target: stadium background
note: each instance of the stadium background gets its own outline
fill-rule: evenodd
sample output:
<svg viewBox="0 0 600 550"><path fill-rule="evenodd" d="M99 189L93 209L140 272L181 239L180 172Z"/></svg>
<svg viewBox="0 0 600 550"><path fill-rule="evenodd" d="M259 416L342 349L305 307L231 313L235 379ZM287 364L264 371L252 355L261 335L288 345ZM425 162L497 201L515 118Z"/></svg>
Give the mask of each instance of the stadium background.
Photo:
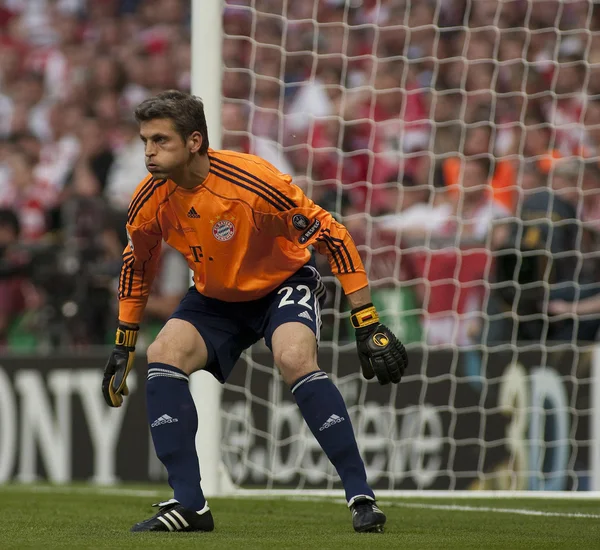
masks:
<svg viewBox="0 0 600 550"><path fill-rule="evenodd" d="M392 418L379 448L367 415L357 429L371 433L372 464L384 487L480 488L485 487L584 489L592 487L592 394L591 369L600 313L584 301L600 292L598 280L600 213L600 6L588 1L522 0L325 0L321 1L243 0L223 2L222 147L261 155L295 178L296 183L349 227L363 255L379 310L412 351L414 369L401 392L366 395L349 358L353 354L345 302L332 276L324 316L323 345L336 376L349 384L345 394L357 416L374 404L388 409ZM190 4L182 0L5 0L0 5L0 332L3 349L4 441L14 442L15 454L0 459L0 481L17 474L23 481L43 475L58 481L91 476L108 483L128 473L69 470L68 450L52 447L32 425L54 409L34 408L49 395L68 394L93 399L79 382L51 382L52 372L65 365L103 368L96 347L110 344L114 335L117 281L125 239L123 219L132 191L146 173L132 110L141 100L167 88L191 89ZM288 410L260 347L226 390L224 459L236 483L294 486L335 485L332 471L310 480L311 463L289 466L292 447L281 454L289 469L264 459L288 441L295 419L277 435L269 434L272 412ZM138 348L147 345L189 285L188 268L173 251L165 250ZM428 437L398 459L395 440ZM25 391L23 368L40 372L38 389ZM8 434L9 415L23 417L14 440ZM249 408L251 402L255 426L239 427ZM421 415L425 405L442 415L433 422ZM150 464L142 478L160 479L160 470ZM16 354L44 354L45 360L11 358ZM42 460L22 458L42 445ZM423 457L440 449L438 466ZM520 417L519 406L542 411ZM516 389L521 381L529 389L523 395ZM461 450L470 456L461 466Z"/></svg>

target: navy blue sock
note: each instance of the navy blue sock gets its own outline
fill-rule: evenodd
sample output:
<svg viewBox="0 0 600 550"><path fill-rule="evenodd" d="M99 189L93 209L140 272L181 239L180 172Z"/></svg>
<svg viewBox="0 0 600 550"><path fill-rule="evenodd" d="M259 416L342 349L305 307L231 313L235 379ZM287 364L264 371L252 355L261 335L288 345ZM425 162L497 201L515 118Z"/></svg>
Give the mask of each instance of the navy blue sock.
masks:
<svg viewBox="0 0 600 550"><path fill-rule="evenodd" d="M162 363L149 363L148 376L146 389L147 397L147 411L152 437L157 455L168 471L168 481L174 492L174 497L186 508L198 511L202 510L206 503L200 484L200 471L195 442L198 425L197 411L189 389L188 376L178 368Z"/></svg>
<svg viewBox="0 0 600 550"><path fill-rule="evenodd" d="M292 385L291 390L307 424L338 473L342 481L348 503L356 496L365 495L374 498L373 492L367 484L365 468L359 452L349 416L343 399L338 389L327 376L325 372L319 370L308 374L300 378Z"/></svg>

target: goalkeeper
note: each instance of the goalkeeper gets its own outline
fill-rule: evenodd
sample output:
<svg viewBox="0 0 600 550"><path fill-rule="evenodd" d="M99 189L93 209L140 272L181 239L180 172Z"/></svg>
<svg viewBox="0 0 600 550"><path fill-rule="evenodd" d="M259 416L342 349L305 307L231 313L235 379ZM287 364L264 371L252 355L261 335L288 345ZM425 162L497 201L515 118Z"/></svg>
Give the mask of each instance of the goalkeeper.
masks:
<svg viewBox="0 0 600 550"><path fill-rule="evenodd" d="M263 337L305 420L341 478L356 532L381 531L387 518L376 505L342 396L329 378L317 365L317 348L320 326L320 307L325 290L318 273L311 262L310 245L326 255L349 300L363 375L368 379L376 377L381 384L399 383L408 362L403 345L379 320L370 298L367 277L355 246L347 230L291 183L291 179L257 156L210 149L203 106L199 98L177 91L166 91L141 103L135 111L145 149L145 162L150 174L137 188L129 207L126 227L129 243L125 250L119 284L119 320L115 347L105 368L102 390L108 405L118 408L127 394L126 376L132 367L138 328L158 264L162 239L184 255L193 273L194 284L148 349L147 412L156 454L165 466L175 498L161 504L157 514L131 527L133 531L211 531L215 525L202 491L195 442L198 418L188 386L189 375L203 368L224 383L244 350Z"/></svg>

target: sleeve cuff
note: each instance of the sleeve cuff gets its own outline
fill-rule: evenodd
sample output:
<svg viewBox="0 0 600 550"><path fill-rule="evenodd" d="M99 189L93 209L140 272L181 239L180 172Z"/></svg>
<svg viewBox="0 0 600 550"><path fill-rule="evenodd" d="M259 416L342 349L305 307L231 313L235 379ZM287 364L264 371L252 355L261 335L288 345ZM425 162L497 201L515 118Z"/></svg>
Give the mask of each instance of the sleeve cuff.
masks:
<svg viewBox="0 0 600 550"><path fill-rule="evenodd" d="M128 324L139 325L142 319L146 304L146 300L142 301L133 301L129 300L125 301L119 301L119 313L118 320Z"/></svg>
<svg viewBox="0 0 600 550"><path fill-rule="evenodd" d="M336 276L340 282L343 288L345 294L347 295L368 286L368 278L364 272L358 272L356 273L350 273L336 274Z"/></svg>

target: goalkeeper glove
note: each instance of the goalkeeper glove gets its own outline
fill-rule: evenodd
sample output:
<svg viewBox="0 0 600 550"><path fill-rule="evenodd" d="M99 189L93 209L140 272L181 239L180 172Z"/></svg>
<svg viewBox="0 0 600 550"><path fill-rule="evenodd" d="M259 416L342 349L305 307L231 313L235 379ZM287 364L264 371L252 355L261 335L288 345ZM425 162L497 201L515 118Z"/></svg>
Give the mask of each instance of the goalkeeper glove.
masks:
<svg viewBox="0 0 600 550"><path fill-rule="evenodd" d="M356 333L357 348L363 375L368 381L376 376L381 385L400 382L402 376L408 364L408 358L404 346L390 330L379 322L379 317L373 304L369 303L351 311L351 321Z"/></svg>
<svg viewBox="0 0 600 550"><path fill-rule="evenodd" d="M120 407L123 402L123 396L127 396L129 392L126 382L127 375L133 367L135 355L135 346L139 328L119 325L116 332L115 345L106 365L102 385L102 389L105 400L110 407Z"/></svg>

